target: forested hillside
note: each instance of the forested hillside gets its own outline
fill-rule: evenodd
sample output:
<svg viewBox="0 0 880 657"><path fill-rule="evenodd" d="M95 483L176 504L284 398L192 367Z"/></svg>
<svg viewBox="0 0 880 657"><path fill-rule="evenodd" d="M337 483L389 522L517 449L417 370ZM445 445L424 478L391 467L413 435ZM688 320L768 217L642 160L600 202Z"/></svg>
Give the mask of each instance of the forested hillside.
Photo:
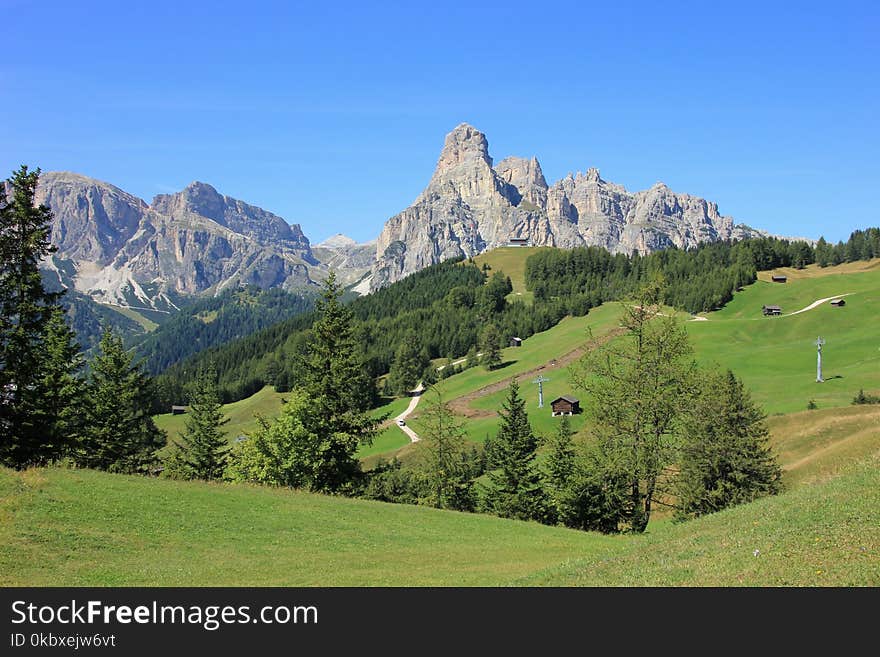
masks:
<svg viewBox="0 0 880 657"><path fill-rule="evenodd" d="M227 291L215 297L197 299L185 307L142 339L137 345L136 352L143 358L146 369L152 374L162 372L170 366L205 349L223 344L250 335L278 322L311 310L315 295L306 293L294 294L278 289L263 290L253 287L246 287Z"/></svg>

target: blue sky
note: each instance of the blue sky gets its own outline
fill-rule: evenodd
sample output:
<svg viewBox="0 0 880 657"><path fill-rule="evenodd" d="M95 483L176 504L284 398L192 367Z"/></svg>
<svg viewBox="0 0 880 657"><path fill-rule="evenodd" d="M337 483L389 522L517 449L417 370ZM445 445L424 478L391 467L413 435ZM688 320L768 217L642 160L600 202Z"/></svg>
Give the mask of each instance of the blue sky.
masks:
<svg viewBox="0 0 880 657"><path fill-rule="evenodd" d="M674 189L718 201L721 212L773 233L844 240L854 228L880 224L876 201L880 178L880 2L605 2L346 3L42 2L0 0L4 28L0 44L0 170L6 175L23 162L47 170L71 170L108 181L147 200L198 180L299 223L314 242L340 231L360 240L374 239L386 219L409 205L429 180L447 132L464 120L486 133L496 162L507 155L537 156L550 183L570 172L596 166L605 178L637 191L661 179Z"/></svg>

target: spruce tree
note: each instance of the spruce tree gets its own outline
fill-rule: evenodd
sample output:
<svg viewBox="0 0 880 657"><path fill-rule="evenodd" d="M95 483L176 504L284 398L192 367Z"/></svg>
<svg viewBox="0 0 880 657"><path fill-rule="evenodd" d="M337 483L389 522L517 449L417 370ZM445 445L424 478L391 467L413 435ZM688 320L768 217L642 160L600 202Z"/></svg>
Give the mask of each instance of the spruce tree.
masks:
<svg viewBox="0 0 880 657"><path fill-rule="evenodd" d="M544 490L548 498L549 507L555 520L562 518L565 514L564 507L568 489L575 470L575 463L576 455L572 440L574 432L571 428L568 416L563 416L555 433L545 442L548 452L543 471L543 478Z"/></svg>
<svg viewBox="0 0 880 657"><path fill-rule="evenodd" d="M526 520L544 520L546 516L546 501L541 486L540 473L535 462L538 441L531 429L525 407L525 401L520 397L518 382L514 379L509 386L507 397L499 414L501 418L500 426L492 445L493 466L498 469L489 474L491 485L487 490L485 501L488 510L502 517Z"/></svg>
<svg viewBox="0 0 880 657"><path fill-rule="evenodd" d="M423 429L420 444L423 459L421 467L429 483L428 490L427 503L434 507L469 511L473 510L475 502L470 469L465 446L466 440L463 422L457 417L436 388L429 393L433 398L421 415Z"/></svg>
<svg viewBox="0 0 880 657"><path fill-rule="evenodd" d="M6 184L0 184L0 463L19 468L46 462L60 455L57 446L47 435L40 382L44 374L46 328L60 295L44 288L39 266L41 260L55 251L49 241L52 212L44 205L36 205L35 196L40 170L29 171L27 166L22 166L7 180L12 197L7 197Z"/></svg>
<svg viewBox="0 0 880 657"><path fill-rule="evenodd" d="M171 475L187 479L215 480L223 476L228 448L226 434L222 428L229 420L224 416L217 386L215 369L209 367L200 372L189 394L189 413L185 422L185 431L180 434L180 441L170 461Z"/></svg>
<svg viewBox="0 0 880 657"><path fill-rule="evenodd" d="M781 487L781 469L769 445L769 433L764 421L765 417L739 379L729 369L725 374L715 375L706 372L703 377L703 388L686 422L676 489L676 518L683 519L699 516L779 492Z"/></svg>
<svg viewBox="0 0 880 657"><path fill-rule="evenodd" d="M46 327L41 375L37 385L40 395L38 407L44 434L41 452L47 458L70 455L74 452L82 434L82 410L87 401L85 397L85 383L81 376L84 365L84 360L73 331L66 322L66 314L60 306L55 306Z"/></svg>
<svg viewBox="0 0 880 657"><path fill-rule="evenodd" d="M491 370L495 369L501 364L500 337L497 327L493 324L488 324L484 329L481 336L480 347L482 352L481 361L484 366L487 370Z"/></svg>
<svg viewBox="0 0 880 657"><path fill-rule="evenodd" d="M415 332L411 331L406 333L398 347L390 370L388 379L391 390L394 394L403 395L414 389L421 379L424 371L429 361L420 349L418 339Z"/></svg>
<svg viewBox="0 0 880 657"><path fill-rule="evenodd" d="M303 423L308 432L316 436L319 443L316 452L320 460L309 482L309 487L316 491L335 492L349 489L360 472L360 464L355 455L360 444L369 444L376 433L378 422L368 414L369 405L375 394L375 385L364 363L361 346L358 341L351 311L340 302L341 291L332 272L325 283L322 297L316 304L317 318L312 327L311 335L300 361L300 387L308 399L308 405L304 412Z"/></svg>
<svg viewBox="0 0 880 657"><path fill-rule="evenodd" d="M98 469L125 473L143 472L155 461L155 451L165 443L165 436L155 425L150 415L151 398L150 381L123 346L122 339L106 328L99 345L100 352L92 361L87 390L88 402L85 407L85 426L81 443L76 457L79 464Z"/></svg>

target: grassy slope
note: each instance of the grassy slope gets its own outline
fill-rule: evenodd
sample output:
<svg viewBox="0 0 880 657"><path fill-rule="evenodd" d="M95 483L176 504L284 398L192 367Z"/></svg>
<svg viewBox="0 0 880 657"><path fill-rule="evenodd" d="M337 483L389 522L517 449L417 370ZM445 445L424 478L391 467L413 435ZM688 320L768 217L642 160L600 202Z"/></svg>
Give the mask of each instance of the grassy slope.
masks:
<svg viewBox="0 0 880 657"><path fill-rule="evenodd" d="M503 247L481 254L473 259L480 268L485 264L489 265L490 273L501 272L510 277L513 289L512 294L507 298L511 300L518 299L531 303L533 299L532 293L525 288L524 274L527 256L552 247Z"/></svg>
<svg viewBox="0 0 880 657"><path fill-rule="evenodd" d="M224 405L224 414L230 421L223 427L230 439L243 434L249 434L258 428L257 416L272 418L281 412L282 400L287 396L283 393L277 393L271 386L267 386L250 397L239 401ZM363 446L359 452L360 457L393 451L410 442L408 437L393 425L384 427L371 446ZM154 417L157 426L168 433L169 438L176 438L184 429L187 415L162 414ZM374 411L376 417L387 415L392 418L404 410L410 399L396 399Z"/></svg>
<svg viewBox="0 0 880 657"><path fill-rule="evenodd" d="M573 555L588 556L619 539L492 517L254 487L175 482L86 471L47 469L16 473L0 467L0 586L23 585L290 585L497 585L559 563Z"/></svg>
<svg viewBox="0 0 880 657"><path fill-rule="evenodd" d="M786 285L760 281L742 291L723 310L708 314L709 321L686 323L698 358L705 364L729 367L745 380L756 400L771 414L803 411L811 398L822 408L845 408L859 388L880 392L880 345L874 323L880 314L880 260L823 269L813 266L803 270L780 270L790 277ZM551 361L585 344L588 328L598 337L617 327L618 305L612 303L593 310L584 318L567 318L552 329L525 340L522 347L503 349L504 368L491 372L476 367L441 382L438 387L448 401L475 395L479 390L518 375L534 429L542 435L552 432L559 420L550 417L549 409L538 410L536 388L531 371L544 366L546 404L560 394L580 395L571 385L567 367L552 366ZM467 401L472 412L465 425L470 439L479 443L497 430L498 418L494 413L501 405L506 391L498 390ZM229 406L231 436L255 429L254 413L271 416L281 408L277 396L267 388L252 397ZM374 443L361 451L361 457L408 453L408 439L393 426L387 427ZM804 307L818 299L852 291L844 309L826 305L792 317L765 318L759 313L763 304L780 304L787 313ZM504 267L518 273L520 283L526 255L533 249L511 248L490 252L480 258L495 258L493 266ZM826 383L815 384L815 337L820 334L827 340L824 355ZM183 425L184 417L166 415L157 417L157 423L174 435ZM404 409L409 400L397 400L379 410L394 416ZM417 411L408 422L418 432L421 427ZM582 418L575 417L574 428L582 427ZM761 272L760 279L769 278L769 273Z"/></svg>
<svg viewBox="0 0 880 657"><path fill-rule="evenodd" d="M839 274L834 267L823 270L812 268L783 285L760 281L741 292L724 309L707 315L709 321L687 323L697 355L701 361L729 367L742 377L757 399L769 413L786 413L803 410L813 398L820 408L846 406L860 388L876 391L880 386L880 337L877 332L876 319L880 314L880 266L871 266L864 271ZM826 303L810 311L788 317L761 317L761 305L779 304L786 313L804 308L816 300L850 292L845 308L835 308ZM824 384L815 383L816 359L815 339L820 335L827 341L823 353ZM872 263L858 263L864 267Z"/></svg>
<svg viewBox="0 0 880 657"><path fill-rule="evenodd" d="M777 497L764 499L683 524L666 523L649 531L647 535L631 539L617 551L578 559L521 580L518 584L541 585L736 586L828 586L880 585L880 460L879 453L869 461L828 482L798 488Z"/></svg>

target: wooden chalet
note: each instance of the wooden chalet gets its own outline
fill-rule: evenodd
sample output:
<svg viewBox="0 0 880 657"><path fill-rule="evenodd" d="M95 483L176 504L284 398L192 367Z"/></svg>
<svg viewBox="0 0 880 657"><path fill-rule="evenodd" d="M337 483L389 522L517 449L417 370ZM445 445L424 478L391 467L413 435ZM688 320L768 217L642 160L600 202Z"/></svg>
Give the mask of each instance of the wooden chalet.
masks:
<svg viewBox="0 0 880 657"><path fill-rule="evenodd" d="M171 413L174 415L186 414L186 406L174 405L171 408Z"/></svg>
<svg viewBox="0 0 880 657"><path fill-rule="evenodd" d="M771 278L772 282L781 283L786 283L787 281L787 276L783 275L772 275Z"/></svg>
<svg viewBox="0 0 880 657"><path fill-rule="evenodd" d="M521 347L522 345L522 339L518 337L511 337L509 341L509 346L512 347Z"/></svg>
<svg viewBox="0 0 880 657"><path fill-rule="evenodd" d="M830 305L837 307L841 307L845 306L846 303L844 299L834 299L830 301Z"/></svg>
<svg viewBox="0 0 880 657"><path fill-rule="evenodd" d="M524 247L531 246L531 242L530 238L524 237L510 237L508 243L509 246L519 246Z"/></svg>
<svg viewBox="0 0 880 657"><path fill-rule="evenodd" d="M580 413L579 399L569 396L560 396L551 402L552 417L560 415L571 415Z"/></svg>
<svg viewBox="0 0 880 657"><path fill-rule="evenodd" d="M782 314L782 310L780 306L776 305L763 305L762 308L762 312L764 316L777 316Z"/></svg>

